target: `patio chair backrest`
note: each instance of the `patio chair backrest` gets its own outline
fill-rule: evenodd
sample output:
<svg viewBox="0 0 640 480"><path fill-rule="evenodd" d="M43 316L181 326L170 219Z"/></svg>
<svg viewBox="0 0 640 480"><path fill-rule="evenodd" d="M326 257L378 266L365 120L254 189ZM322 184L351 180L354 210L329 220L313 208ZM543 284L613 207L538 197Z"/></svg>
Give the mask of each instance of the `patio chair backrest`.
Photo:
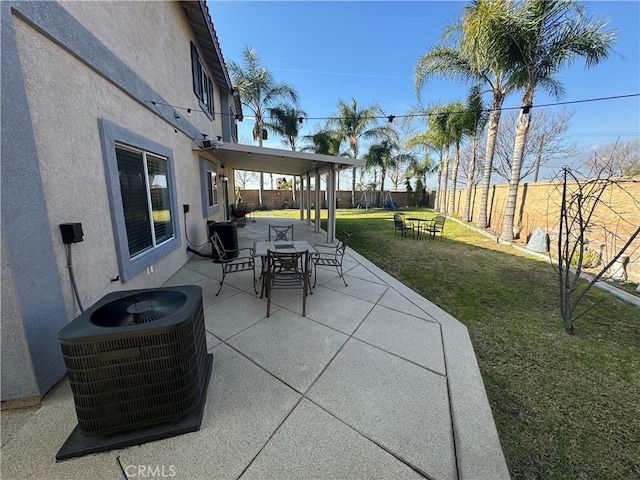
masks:
<svg viewBox="0 0 640 480"><path fill-rule="evenodd" d="M294 225L282 226L278 226L269 224L269 241L275 240L276 241L280 240L293 241L293 229Z"/></svg>
<svg viewBox="0 0 640 480"><path fill-rule="evenodd" d="M303 288L304 278L308 273L309 266L308 251L289 253L285 253L268 250L268 276L271 288Z"/></svg>
<svg viewBox="0 0 640 480"><path fill-rule="evenodd" d="M403 239L406 235L407 231L412 230L412 227L406 223L405 219L404 214L400 213L394 213L394 239L398 231Z"/></svg>
<svg viewBox="0 0 640 480"><path fill-rule="evenodd" d="M229 257L220 237L216 231L211 238L211 241L216 254L219 261L223 262L229 260Z"/></svg>
<svg viewBox="0 0 640 480"><path fill-rule="evenodd" d="M336 249L336 257L340 256L340 257L344 256L349 240L350 240L351 234L346 231L347 230L343 230L343 237L342 239L338 239L338 243Z"/></svg>
<svg viewBox="0 0 640 480"><path fill-rule="evenodd" d="M270 317L271 297L271 290L276 289L302 289L302 316L306 315L306 297L310 286L311 258L308 251L289 253L275 252L269 249L267 252L267 261L268 269L266 275L267 307L267 317Z"/></svg>

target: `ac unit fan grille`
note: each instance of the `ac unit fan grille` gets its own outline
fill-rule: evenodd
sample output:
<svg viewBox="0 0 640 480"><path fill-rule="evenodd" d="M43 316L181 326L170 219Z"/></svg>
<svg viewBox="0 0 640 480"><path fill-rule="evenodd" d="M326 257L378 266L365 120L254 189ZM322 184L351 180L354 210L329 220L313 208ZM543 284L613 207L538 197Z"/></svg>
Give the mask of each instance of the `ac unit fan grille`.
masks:
<svg viewBox="0 0 640 480"><path fill-rule="evenodd" d="M158 320L174 313L186 303L188 297L180 292L167 290L159 291L143 291L107 304L98 309L91 317L91 321L99 326L115 328L142 324Z"/></svg>

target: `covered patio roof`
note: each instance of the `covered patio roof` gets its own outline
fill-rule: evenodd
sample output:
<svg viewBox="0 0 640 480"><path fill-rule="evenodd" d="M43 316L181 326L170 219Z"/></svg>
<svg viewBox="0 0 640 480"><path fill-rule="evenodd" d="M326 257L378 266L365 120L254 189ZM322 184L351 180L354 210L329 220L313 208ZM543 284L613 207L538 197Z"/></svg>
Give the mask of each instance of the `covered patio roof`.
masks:
<svg viewBox="0 0 640 480"><path fill-rule="evenodd" d="M326 173L333 164L334 169L350 167L362 167L366 164L363 160L304 152L254 146L242 144L225 143L214 151L214 155L228 167L239 170L273 173L301 176L320 174Z"/></svg>

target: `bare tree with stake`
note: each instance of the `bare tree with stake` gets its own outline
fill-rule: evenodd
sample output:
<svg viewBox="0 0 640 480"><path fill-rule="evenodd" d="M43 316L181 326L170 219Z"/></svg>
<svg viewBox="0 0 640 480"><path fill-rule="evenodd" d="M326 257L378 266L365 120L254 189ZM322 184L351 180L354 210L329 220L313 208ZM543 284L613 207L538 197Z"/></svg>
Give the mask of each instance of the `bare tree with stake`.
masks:
<svg viewBox="0 0 640 480"><path fill-rule="evenodd" d="M594 212L598 206L608 207L603 201L603 195L607 189L619 183L618 179L612 177L602 178L601 174L591 179L580 179L569 167L563 167L557 245L557 267L555 267L558 278L560 308L565 330L570 335L574 333L574 322L581 315L576 315L576 310L588 291L618 260L640 234L640 226L631 226L635 229L620 250L588 281L580 281L583 267L586 263L585 255L587 242L586 235L594 226ZM638 201L629 193L630 201L638 206Z"/></svg>

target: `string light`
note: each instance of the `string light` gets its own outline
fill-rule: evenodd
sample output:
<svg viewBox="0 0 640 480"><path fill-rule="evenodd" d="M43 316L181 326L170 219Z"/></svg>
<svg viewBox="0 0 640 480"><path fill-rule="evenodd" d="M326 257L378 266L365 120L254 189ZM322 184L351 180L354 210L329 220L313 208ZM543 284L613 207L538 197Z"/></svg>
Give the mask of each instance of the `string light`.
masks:
<svg viewBox="0 0 640 480"><path fill-rule="evenodd" d="M487 108L482 110L482 112L491 112L495 110L503 111L512 110L521 110L524 114L529 113L531 108L536 108L556 106L619 99L635 97L640 96L640 93L594 98L560 102L549 103L537 105L530 105L510 107L502 107L498 109ZM425 112L423 113L417 113L401 115L392 115L374 116L362 117L369 119L386 119L389 123L393 123L393 120L397 118L404 118L427 117L433 115L437 115L442 112ZM157 107L158 105L165 106L178 110L186 110L188 117L192 111L206 113L205 111L188 107L182 107L154 101L149 102ZM306 120L339 120L341 117L297 117L298 123L301 124ZM240 119L240 114L233 114L221 112L215 112L219 115L233 115L236 120ZM445 112L448 114L465 114L469 111L464 110L458 111ZM273 119L273 117L263 117L263 119ZM181 118L175 114L177 118ZM249 116L245 118L253 118Z"/></svg>

